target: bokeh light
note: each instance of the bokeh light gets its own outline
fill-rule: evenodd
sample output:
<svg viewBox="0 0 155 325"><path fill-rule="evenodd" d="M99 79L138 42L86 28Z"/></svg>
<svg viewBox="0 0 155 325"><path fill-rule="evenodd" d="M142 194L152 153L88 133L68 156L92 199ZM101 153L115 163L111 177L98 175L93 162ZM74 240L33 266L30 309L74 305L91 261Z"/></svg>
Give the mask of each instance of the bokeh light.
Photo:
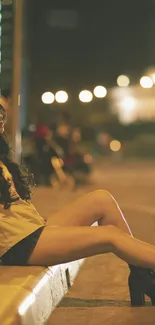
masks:
<svg viewBox="0 0 155 325"><path fill-rule="evenodd" d="M155 73L152 73L150 76L150 77L155 85Z"/></svg>
<svg viewBox="0 0 155 325"><path fill-rule="evenodd" d="M58 91L55 96L56 101L59 103L66 103L68 99L68 95L67 92L66 92L62 90L60 91Z"/></svg>
<svg viewBox="0 0 155 325"><path fill-rule="evenodd" d="M145 76L147 76L151 78L154 84L155 84L155 66L150 66L146 69L145 74Z"/></svg>
<svg viewBox="0 0 155 325"><path fill-rule="evenodd" d="M90 91L86 90L84 90L80 92L79 97L80 101L84 103L88 103L92 101L93 97L93 95Z"/></svg>
<svg viewBox="0 0 155 325"><path fill-rule="evenodd" d="M143 76L140 80L140 84L142 88L144 88L148 89L153 87L153 81L150 77L146 76Z"/></svg>
<svg viewBox="0 0 155 325"><path fill-rule="evenodd" d="M106 97L107 93L107 89L105 87L101 86L96 86L94 90L94 93L95 97L99 98L103 98Z"/></svg>
<svg viewBox="0 0 155 325"><path fill-rule="evenodd" d="M117 83L119 87L128 87L130 83L130 80L128 76L124 75L120 75L117 79Z"/></svg>
<svg viewBox="0 0 155 325"><path fill-rule="evenodd" d="M133 110L134 109L136 104L136 100L132 97L124 97L126 98L122 99L121 103L120 103L122 108L126 110Z"/></svg>
<svg viewBox="0 0 155 325"><path fill-rule="evenodd" d="M120 141L116 140L112 140L110 143L110 149L114 152L116 152L120 150L121 149L121 145Z"/></svg>
<svg viewBox="0 0 155 325"><path fill-rule="evenodd" d="M42 96L42 102L45 104L52 104L53 103L55 98L54 99L54 94L50 92L45 92Z"/></svg>

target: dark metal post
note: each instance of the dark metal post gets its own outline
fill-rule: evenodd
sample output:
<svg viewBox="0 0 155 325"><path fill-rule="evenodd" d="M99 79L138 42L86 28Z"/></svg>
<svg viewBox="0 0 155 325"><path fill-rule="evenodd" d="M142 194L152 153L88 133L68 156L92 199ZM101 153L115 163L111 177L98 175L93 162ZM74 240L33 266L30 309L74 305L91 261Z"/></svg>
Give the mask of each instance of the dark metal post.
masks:
<svg viewBox="0 0 155 325"><path fill-rule="evenodd" d="M20 95L21 73L21 69L22 47L22 30L23 26L22 26L23 4L23 0L14 0L14 44L13 65L13 73L12 104L12 108L11 106L12 111L11 132L13 153L13 157L15 161L20 162L21 148L21 140L20 119Z"/></svg>

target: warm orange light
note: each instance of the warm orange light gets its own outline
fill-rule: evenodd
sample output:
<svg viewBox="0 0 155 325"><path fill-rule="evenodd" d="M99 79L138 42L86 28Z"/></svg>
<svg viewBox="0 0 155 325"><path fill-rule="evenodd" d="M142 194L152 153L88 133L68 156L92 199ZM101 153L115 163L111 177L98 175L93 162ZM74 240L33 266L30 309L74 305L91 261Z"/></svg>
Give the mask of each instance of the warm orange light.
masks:
<svg viewBox="0 0 155 325"><path fill-rule="evenodd" d="M120 142L116 140L112 140L110 143L110 149L114 152L116 152L120 150L121 148L121 143Z"/></svg>

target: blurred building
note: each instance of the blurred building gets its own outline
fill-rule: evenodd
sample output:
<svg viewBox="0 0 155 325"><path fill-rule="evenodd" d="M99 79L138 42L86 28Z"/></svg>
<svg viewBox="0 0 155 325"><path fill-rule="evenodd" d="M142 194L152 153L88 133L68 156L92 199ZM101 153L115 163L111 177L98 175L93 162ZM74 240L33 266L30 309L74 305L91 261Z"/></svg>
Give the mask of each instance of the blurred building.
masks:
<svg viewBox="0 0 155 325"><path fill-rule="evenodd" d="M154 87L150 89L144 89L139 85L129 87L125 88L117 87L112 89L109 93L110 108L112 113L118 115L119 120L124 124L129 124L136 121L155 121L155 104Z"/></svg>

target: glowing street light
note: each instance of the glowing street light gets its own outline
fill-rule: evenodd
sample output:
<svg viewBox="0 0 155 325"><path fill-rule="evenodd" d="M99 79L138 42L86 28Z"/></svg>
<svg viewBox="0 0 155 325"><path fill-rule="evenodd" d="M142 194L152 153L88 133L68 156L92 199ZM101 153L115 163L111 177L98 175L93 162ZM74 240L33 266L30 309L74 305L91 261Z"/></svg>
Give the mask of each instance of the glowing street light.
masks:
<svg viewBox="0 0 155 325"><path fill-rule="evenodd" d="M155 85L155 73L152 73L150 76L150 77Z"/></svg>
<svg viewBox="0 0 155 325"><path fill-rule="evenodd" d="M55 98L54 99L54 94L50 92L45 92L42 96L42 102L45 104L52 104L53 103Z"/></svg>
<svg viewBox="0 0 155 325"><path fill-rule="evenodd" d="M125 97L121 102L121 107L126 110L128 111L129 109L129 111L134 109L136 104L136 102L134 98L132 97Z"/></svg>
<svg viewBox="0 0 155 325"><path fill-rule="evenodd" d="M153 81L150 77L146 76L143 76L140 80L140 84L142 88L144 88L148 89L153 87Z"/></svg>
<svg viewBox="0 0 155 325"><path fill-rule="evenodd" d="M105 87L101 86L96 86L98 87L95 87L94 91L94 95L98 98L102 98L106 97L107 93L107 89Z"/></svg>
<svg viewBox="0 0 155 325"><path fill-rule="evenodd" d="M121 145L120 141L116 140L112 140L110 143L110 148L113 152L117 152L121 149Z"/></svg>
<svg viewBox="0 0 155 325"><path fill-rule="evenodd" d="M124 75L120 75L117 79L117 83L119 87L128 87L130 83L130 80L128 76Z"/></svg>
<svg viewBox="0 0 155 325"><path fill-rule="evenodd" d="M154 84L155 84L155 66L151 66L153 67L149 67L145 72L145 75L151 78Z"/></svg>
<svg viewBox="0 0 155 325"><path fill-rule="evenodd" d="M66 103L68 99L68 95L67 92L66 92L62 90L60 91L58 91L55 96L56 101L59 103Z"/></svg>
<svg viewBox="0 0 155 325"><path fill-rule="evenodd" d="M123 97L119 104L120 105L119 109L120 119L123 124L125 124L132 123L137 117L137 99L131 96Z"/></svg>
<svg viewBox="0 0 155 325"><path fill-rule="evenodd" d="M80 92L79 97L80 101L84 103L88 103L92 101L93 97L93 95L90 91L86 90L84 90Z"/></svg>

